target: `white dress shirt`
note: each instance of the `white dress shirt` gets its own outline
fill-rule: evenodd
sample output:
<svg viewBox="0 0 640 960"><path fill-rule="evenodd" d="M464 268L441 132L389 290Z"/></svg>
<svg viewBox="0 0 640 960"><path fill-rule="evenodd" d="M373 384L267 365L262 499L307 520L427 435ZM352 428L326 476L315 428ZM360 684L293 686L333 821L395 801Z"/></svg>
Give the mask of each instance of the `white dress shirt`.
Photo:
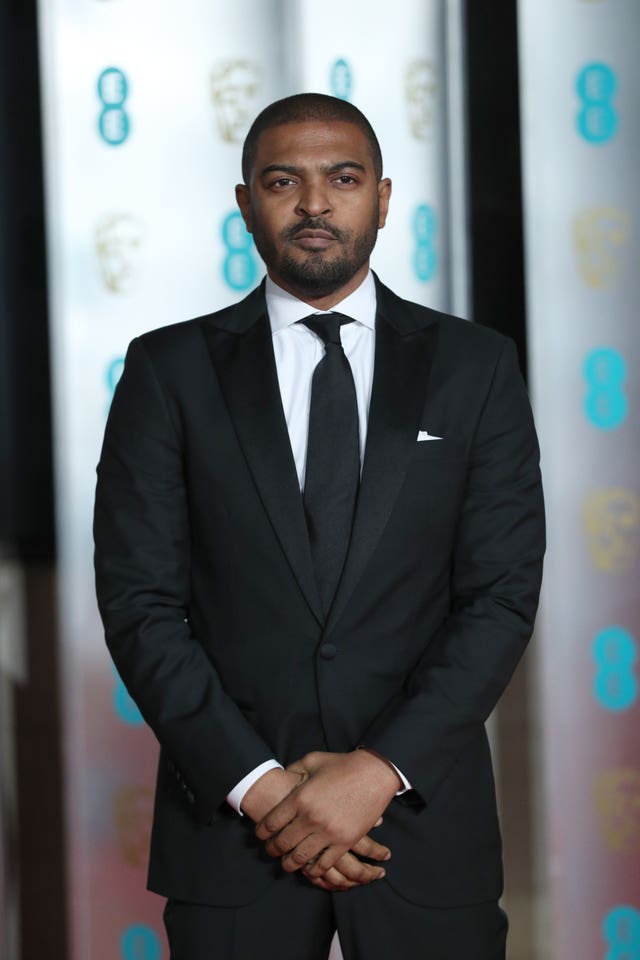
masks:
<svg viewBox="0 0 640 960"><path fill-rule="evenodd" d="M375 343L376 292L373 276L370 270L360 286L329 311L319 311L278 286L267 275L265 295L272 334L278 382L301 491L304 487L312 377L316 366L324 356L325 348L322 339L299 321L313 313L319 314L337 311L356 321L340 327L341 342L353 374L358 410L361 468L363 463L373 376ZM261 764L245 776L226 797L228 803L242 816L241 804L245 794L253 784L270 769L283 767L274 759ZM392 763L403 783L401 794L412 787L403 775Z"/></svg>

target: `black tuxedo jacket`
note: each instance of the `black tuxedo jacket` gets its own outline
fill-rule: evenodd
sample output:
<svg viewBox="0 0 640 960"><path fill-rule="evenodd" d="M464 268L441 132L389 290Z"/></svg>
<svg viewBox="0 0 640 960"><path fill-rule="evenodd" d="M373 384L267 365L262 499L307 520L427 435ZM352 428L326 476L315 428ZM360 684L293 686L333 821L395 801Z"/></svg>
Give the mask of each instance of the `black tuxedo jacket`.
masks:
<svg viewBox="0 0 640 960"><path fill-rule="evenodd" d="M311 750L350 751L361 743L392 759L415 789L392 801L375 836L393 850L386 878L401 895L418 904L448 906L495 898L502 892L500 839L485 722L507 683L532 631L541 577L544 528L536 435L513 344L494 332L405 301L377 282L375 367L364 464L349 553L332 608L324 623L316 588L300 493L279 391L263 288L215 314L146 333L131 343L109 415L99 467L95 519L97 593L108 645L118 670L161 745L149 874L149 888L169 897L210 904L237 905L253 900L282 868L263 853L248 818L239 816L224 802L227 794L252 768L274 756L285 765ZM416 442L420 429L442 439Z"/></svg>

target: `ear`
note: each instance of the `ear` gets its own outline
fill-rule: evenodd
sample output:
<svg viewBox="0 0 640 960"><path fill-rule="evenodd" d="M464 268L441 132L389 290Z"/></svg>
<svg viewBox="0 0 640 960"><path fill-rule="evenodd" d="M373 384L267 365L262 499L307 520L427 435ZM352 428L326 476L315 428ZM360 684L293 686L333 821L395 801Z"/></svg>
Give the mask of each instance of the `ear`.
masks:
<svg viewBox="0 0 640 960"><path fill-rule="evenodd" d="M236 200L248 232L252 234L252 224L251 207L250 188L245 184L237 184L235 190Z"/></svg>
<svg viewBox="0 0 640 960"><path fill-rule="evenodd" d="M378 229L383 228L385 224L389 207L390 200L392 189L392 181L388 178L384 178L379 181L377 186L379 203L379 210Z"/></svg>

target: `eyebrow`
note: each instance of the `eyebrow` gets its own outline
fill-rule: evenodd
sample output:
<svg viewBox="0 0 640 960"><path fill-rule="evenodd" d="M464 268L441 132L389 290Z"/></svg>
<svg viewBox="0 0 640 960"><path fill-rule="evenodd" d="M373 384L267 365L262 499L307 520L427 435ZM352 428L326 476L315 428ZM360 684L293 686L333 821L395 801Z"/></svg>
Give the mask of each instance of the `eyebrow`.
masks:
<svg viewBox="0 0 640 960"><path fill-rule="evenodd" d="M301 173L301 169L293 165L281 164L269 164L262 169L261 176L271 173L279 172L297 175ZM331 165L326 170L327 173L335 173L345 169L355 169L366 173L366 168L362 163L351 160L345 160Z"/></svg>

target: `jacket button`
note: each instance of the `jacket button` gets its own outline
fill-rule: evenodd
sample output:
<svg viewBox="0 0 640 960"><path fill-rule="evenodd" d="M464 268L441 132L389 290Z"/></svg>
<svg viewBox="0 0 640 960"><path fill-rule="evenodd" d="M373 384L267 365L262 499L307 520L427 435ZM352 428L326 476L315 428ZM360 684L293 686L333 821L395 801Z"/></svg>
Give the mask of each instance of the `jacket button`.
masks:
<svg viewBox="0 0 640 960"><path fill-rule="evenodd" d="M321 657L325 660L331 660L335 658L337 654L337 649L335 645L330 643L327 643L322 645L319 649L319 653Z"/></svg>

